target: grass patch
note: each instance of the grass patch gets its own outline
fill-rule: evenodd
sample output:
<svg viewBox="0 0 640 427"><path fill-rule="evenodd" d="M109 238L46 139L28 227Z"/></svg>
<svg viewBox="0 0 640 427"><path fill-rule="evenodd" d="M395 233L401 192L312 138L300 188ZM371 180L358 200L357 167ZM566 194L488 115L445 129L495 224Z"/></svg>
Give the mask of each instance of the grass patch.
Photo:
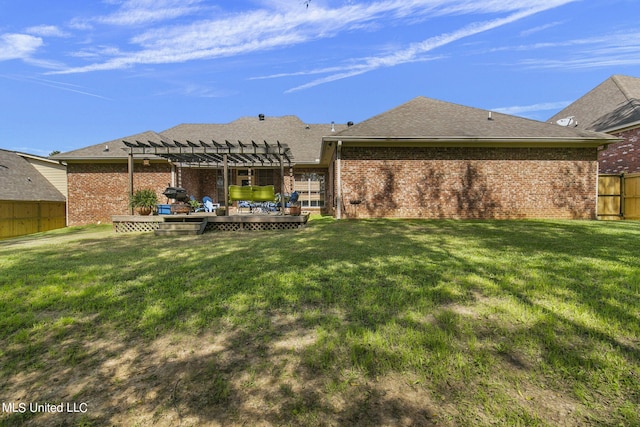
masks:
<svg viewBox="0 0 640 427"><path fill-rule="evenodd" d="M239 424L350 425L640 425L640 224L632 222L545 221L451 221L383 220L340 221L316 216L304 230L286 232L224 233L167 239L149 234L113 234L105 227L73 228L0 242L0 385L4 402L87 402L88 412L81 414L0 414L0 421L10 425L28 423L162 425Z"/></svg>

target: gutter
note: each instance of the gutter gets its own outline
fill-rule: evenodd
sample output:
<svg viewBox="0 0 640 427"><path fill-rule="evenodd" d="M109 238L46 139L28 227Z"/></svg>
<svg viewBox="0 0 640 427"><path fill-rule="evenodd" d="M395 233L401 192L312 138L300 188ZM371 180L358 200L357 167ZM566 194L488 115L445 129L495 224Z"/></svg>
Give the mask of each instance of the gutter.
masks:
<svg viewBox="0 0 640 427"><path fill-rule="evenodd" d="M640 126L640 121L636 121L622 126L614 127L597 131L600 132L609 134L612 133L618 133L625 132L631 130Z"/></svg>
<svg viewBox="0 0 640 427"><path fill-rule="evenodd" d="M415 137L379 137L373 136L355 137L344 136L340 137L340 141L354 145L365 144L374 144L378 145L391 144L394 146L442 146L494 147L498 146L527 147L573 147L577 146L588 147L595 147L621 141L622 139L608 135L608 138L579 138L561 137L539 138L493 138L471 137L431 137L427 138ZM322 142L329 142L338 141L338 138L325 137Z"/></svg>
<svg viewBox="0 0 640 427"><path fill-rule="evenodd" d="M337 195L336 206L337 211L336 214L336 219L341 219L342 204L341 173L341 154L342 140L337 140L336 157L337 178L337 182L336 197Z"/></svg>

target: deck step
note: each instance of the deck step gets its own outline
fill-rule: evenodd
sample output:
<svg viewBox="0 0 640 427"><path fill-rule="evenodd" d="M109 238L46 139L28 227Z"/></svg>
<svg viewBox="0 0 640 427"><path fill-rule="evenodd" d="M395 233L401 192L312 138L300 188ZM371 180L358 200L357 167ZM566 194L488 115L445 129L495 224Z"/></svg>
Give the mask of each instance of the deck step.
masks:
<svg viewBox="0 0 640 427"><path fill-rule="evenodd" d="M158 224L158 229L154 231L156 235L198 235L203 233L206 227L207 222L206 218L198 221L178 222L163 222Z"/></svg>
<svg viewBox="0 0 640 427"><path fill-rule="evenodd" d="M158 229L154 231L155 235L160 236L170 236L191 235L196 235L201 234L196 230L168 230Z"/></svg>
<svg viewBox="0 0 640 427"><path fill-rule="evenodd" d="M189 223L160 223L159 225L159 229L170 230L199 230L201 226L202 223L195 223L191 222Z"/></svg>

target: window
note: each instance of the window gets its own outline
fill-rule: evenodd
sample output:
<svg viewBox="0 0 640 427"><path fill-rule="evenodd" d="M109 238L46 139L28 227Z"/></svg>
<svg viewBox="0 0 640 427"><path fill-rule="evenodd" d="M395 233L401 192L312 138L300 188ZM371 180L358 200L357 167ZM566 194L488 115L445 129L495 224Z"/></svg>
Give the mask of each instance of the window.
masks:
<svg viewBox="0 0 640 427"><path fill-rule="evenodd" d="M294 190L300 194L299 200L302 207L325 207L325 173L302 173L300 174L295 174L294 179L295 179Z"/></svg>

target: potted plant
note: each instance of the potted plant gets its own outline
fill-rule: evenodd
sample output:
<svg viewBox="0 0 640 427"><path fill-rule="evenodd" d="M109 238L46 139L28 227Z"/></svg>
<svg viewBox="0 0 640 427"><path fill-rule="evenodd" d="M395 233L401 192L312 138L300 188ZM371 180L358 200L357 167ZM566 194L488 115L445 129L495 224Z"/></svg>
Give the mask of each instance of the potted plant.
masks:
<svg viewBox="0 0 640 427"><path fill-rule="evenodd" d="M192 212L195 212L202 206L199 201L193 198L189 200L188 203L190 207Z"/></svg>
<svg viewBox="0 0 640 427"><path fill-rule="evenodd" d="M149 215L153 210L157 204L158 200L157 195L155 191L151 189L139 189L134 192L130 197L129 203L130 207L135 208L139 215Z"/></svg>

